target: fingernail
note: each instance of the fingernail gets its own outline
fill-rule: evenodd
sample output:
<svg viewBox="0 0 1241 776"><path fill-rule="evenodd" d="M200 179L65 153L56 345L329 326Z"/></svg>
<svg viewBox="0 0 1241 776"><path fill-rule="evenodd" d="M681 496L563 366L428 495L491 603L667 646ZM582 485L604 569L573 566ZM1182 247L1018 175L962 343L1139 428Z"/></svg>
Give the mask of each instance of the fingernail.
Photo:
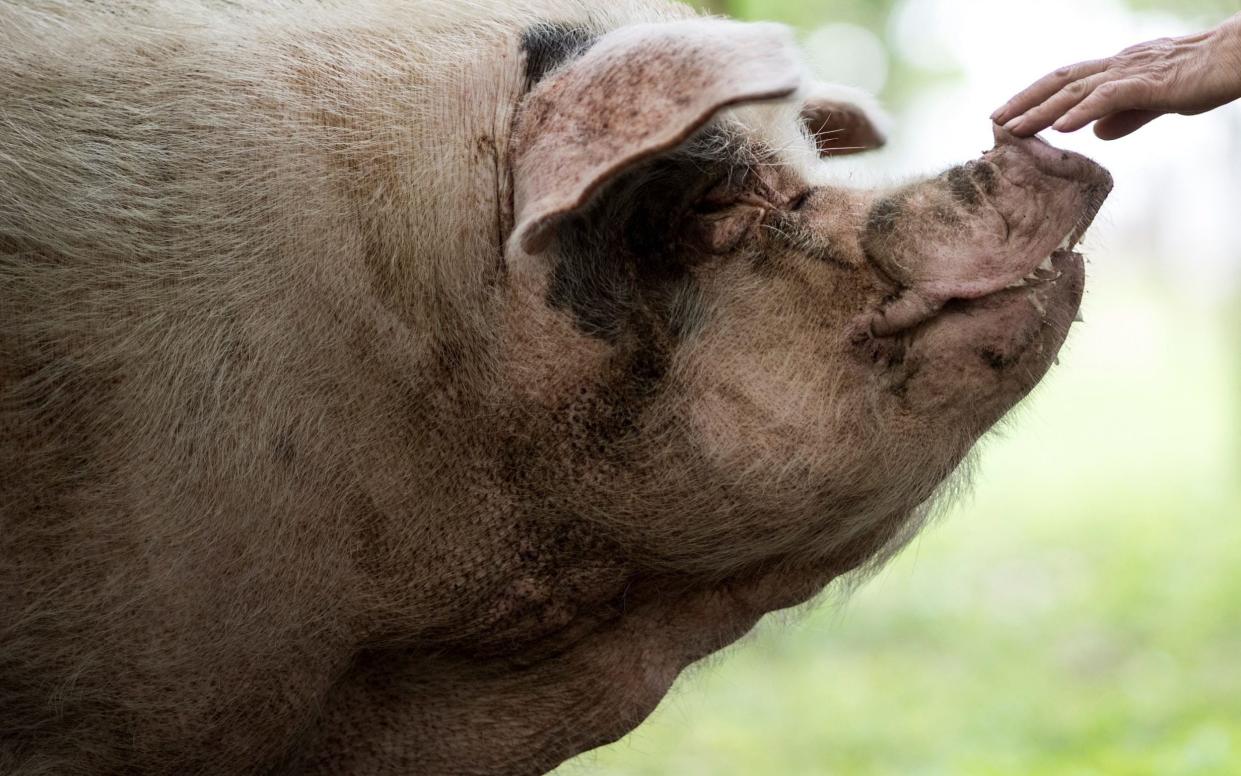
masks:
<svg viewBox="0 0 1241 776"><path fill-rule="evenodd" d="M992 113L990 117L993 122L997 122L1005 109L1001 108L996 110Z"/></svg>
<svg viewBox="0 0 1241 776"><path fill-rule="evenodd" d="M1052 126L1054 130L1063 132L1068 123L1065 118L1061 118L1055 122Z"/></svg>
<svg viewBox="0 0 1241 776"><path fill-rule="evenodd" d="M1014 118L1005 124L1003 128L1011 132L1015 130L1015 128L1021 124L1025 116L1021 115Z"/></svg>

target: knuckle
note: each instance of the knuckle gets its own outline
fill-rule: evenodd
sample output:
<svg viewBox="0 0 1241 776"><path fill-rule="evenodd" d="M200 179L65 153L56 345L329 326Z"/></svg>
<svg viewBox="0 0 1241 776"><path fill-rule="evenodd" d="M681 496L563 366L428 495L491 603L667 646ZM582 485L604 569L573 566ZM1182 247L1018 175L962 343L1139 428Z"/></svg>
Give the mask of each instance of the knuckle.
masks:
<svg viewBox="0 0 1241 776"><path fill-rule="evenodd" d="M1174 52L1176 44L1172 38L1160 38L1133 46L1121 52L1126 61L1144 64L1167 57Z"/></svg>
<svg viewBox="0 0 1241 776"><path fill-rule="evenodd" d="M1059 68L1049 75L1048 80L1054 79L1063 82L1074 81L1099 70L1105 66L1106 60L1086 60Z"/></svg>
<svg viewBox="0 0 1241 776"><path fill-rule="evenodd" d="M1121 92L1120 82L1110 81L1099 86L1095 92L1101 99L1111 99L1117 97Z"/></svg>

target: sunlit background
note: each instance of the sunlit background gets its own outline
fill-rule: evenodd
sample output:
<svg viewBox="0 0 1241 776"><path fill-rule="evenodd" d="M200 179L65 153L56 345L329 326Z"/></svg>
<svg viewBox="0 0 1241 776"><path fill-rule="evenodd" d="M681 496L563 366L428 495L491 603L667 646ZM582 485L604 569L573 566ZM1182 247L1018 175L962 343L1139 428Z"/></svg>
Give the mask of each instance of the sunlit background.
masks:
<svg viewBox="0 0 1241 776"><path fill-rule="evenodd" d="M984 445L973 497L952 509L889 567L846 601L827 600L806 615L769 619L748 641L686 674L649 722L620 743L568 763L558 774L793 775L830 774L1241 774L1241 204L1241 108L1234 106L1194 118L1164 117L1128 139L1104 144L1087 131L1047 139L1098 159L1113 171L1117 186L1085 246L1090 258L1084 323L1074 327L1059 367ZM1142 40L1197 31L1238 10L1236 4L1209 0L727 0L700 4L742 18L784 21L796 26L821 76L878 91L897 121L888 150L839 163L857 183L898 181L974 157L991 144L988 115L1014 92L1054 67L1108 54Z"/></svg>

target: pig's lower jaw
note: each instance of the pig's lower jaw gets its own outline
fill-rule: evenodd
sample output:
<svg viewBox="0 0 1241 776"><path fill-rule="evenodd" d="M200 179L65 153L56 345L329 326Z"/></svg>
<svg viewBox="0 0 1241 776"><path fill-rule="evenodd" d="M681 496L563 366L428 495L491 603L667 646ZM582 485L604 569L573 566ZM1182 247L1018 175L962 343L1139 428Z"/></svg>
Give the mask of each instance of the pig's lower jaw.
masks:
<svg viewBox="0 0 1241 776"><path fill-rule="evenodd" d="M1084 261L1081 255L1067 250L1058 250L1026 280L1011 287L975 300L955 300L938 307L928 317L887 337L863 330L853 339L861 355L880 369L881 386L904 403L941 409L971 405L982 413L981 422L992 423L1035 385L1051 366L1077 314L1084 284Z"/></svg>

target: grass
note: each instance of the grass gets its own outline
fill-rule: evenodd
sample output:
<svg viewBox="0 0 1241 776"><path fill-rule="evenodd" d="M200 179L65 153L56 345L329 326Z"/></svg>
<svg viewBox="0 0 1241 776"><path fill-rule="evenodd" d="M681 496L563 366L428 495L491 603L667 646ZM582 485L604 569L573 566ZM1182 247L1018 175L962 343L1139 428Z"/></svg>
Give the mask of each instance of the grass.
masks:
<svg viewBox="0 0 1241 776"><path fill-rule="evenodd" d="M1241 463L1238 459L1241 345L1212 311L1173 301L1157 288L1130 281L1109 281L1107 296L1089 299L1086 324L1074 330L1062 364L1001 432L984 441L974 496L956 507L847 602L828 602L800 615L771 617L748 641L686 674L649 722L625 740L563 766L559 776L906 774L1220 774L1241 774Z"/></svg>

